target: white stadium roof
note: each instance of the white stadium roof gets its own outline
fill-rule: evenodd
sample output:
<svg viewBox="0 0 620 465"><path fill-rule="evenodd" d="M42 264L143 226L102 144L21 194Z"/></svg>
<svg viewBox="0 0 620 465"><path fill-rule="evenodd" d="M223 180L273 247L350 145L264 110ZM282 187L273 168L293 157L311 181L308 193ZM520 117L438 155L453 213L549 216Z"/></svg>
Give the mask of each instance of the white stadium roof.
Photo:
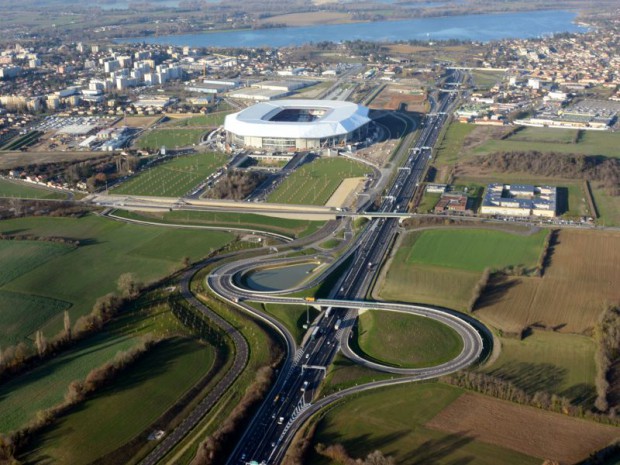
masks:
<svg viewBox="0 0 620 465"><path fill-rule="evenodd" d="M319 100L289 99L258 103L239 112L226 116L225 123L225 129L239 136L308 139L318 139L347 134L355 130L371 121L368 115L368 108L351 102ZM324 114L313 121L308 122L286 121L270 121L275 115L287 109L314 110L312 109L325 110Z"/></svg>

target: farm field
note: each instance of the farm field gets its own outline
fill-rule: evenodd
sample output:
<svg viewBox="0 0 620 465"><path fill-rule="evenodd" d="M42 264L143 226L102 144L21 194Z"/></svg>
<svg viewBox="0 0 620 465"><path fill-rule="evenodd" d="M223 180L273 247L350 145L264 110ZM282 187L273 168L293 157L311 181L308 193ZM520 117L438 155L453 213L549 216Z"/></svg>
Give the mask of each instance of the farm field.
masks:
<svg viewBox="0 0 620 465"><path fill-rule="evenodd" d="M482 298L475 314L485 322L504 331L514 332L535 324L557 329L561 332L572 333L581 333L594 326L607 303L620 300L620 288L617 284L620 280L620 234L607 231L584 231L560 230L558 237L558 243L554 246L551 261L542 278L526 277L515 277L494 286Z"/></svg>
<svg viewBox="0 0 620 465"><path fill-rule="evenodd" d="M225 154L214 153L198 154L180 157L170 160L141 172L111 191L114 195L132 195L178 197L188 194L218 168L224 165L226 158Z"/></svg>
<svg viewBox="0 0 620 465"><path fill-rule="evenodd" d="M429 422L426 426L440 431L460 435L464 430L468 436L487 444L505 448L539 458L539 464L544 459L556 460L561 463L576 463L589 457L590 453L608 445L620 433L620 429L516 404L480 395L467 393L461 396Z"/></svg>
<svg viewBox="0 0 620 465"><path fill-rule="evenodd" d="M545 232L527 236L494 230L464 229L436 229L419 232L410 232L403 240L389 265L386 276L378 285L378 294L385 300L409 302L437 305L459 310L465 310L471 297L473 288L480 278L482 272L487 266L501 268L510 265L534 266L542 249Z"/></svg>
<svg viewBox="0 0 620 465"><path fill-rule="evenodd" d="M66 193L58 191L52 191L44 188L28 185L22 182L0 179L0 197L10 197L34 199L63 199L67 197Z"/></svg>
<svg viewBox="0 0 620 465"><path fill-rule="evenodd" d="M586 336L570 334L560 334L549 331L535 331L523 340L512 338L500 338L502 348L499 357L493 365L484 369L486 373L512 382L518 387L533 395L538 391L545 391L569 398L572 402L591 409L595 394L594 380L596 375L595 362L596 345L592 338Z"/></svg>
<svg viewBox="0 0 620 465"><path fill-rule="evenodd" d="M48 302L62 301L70 305L69 311L73 320L90 311L96 299L116 289L116 281L122 273L133 272L140 281L148 282L162 278L181 266L184 256L196 260L225 245L234 238L230 233L196 230L178 230L167 228L126 224L92 215L81 218L56 218L42 217L7 220L0 223L0 233L5 234L9 232L19 230L21 234L40 236L64 237L83 241L84 245L50 259L15 278L1 287L0 291L9 292L11 296L26 296L33 295L39 298L52 299ZM48 338L62 328L62 313L54 307L53 316L47 320L42 328ZM12 328L13 332L24 336L34 329L29 325L21 327L28 319L20 318L20 327ZM8 329L0 322L1 333Z"/></svg>
<svg viewBox="0 0 620 465"><path fill-rule="evenodd" d="M496 465L499 456L503 465L540 465L541 460L497 445L484 443L476 438L430 428L426 424L461 396L463 391L454 387L436 383L415 383L367 392L342 402L328 411L319 422L313 441L314 445L321 443L327 445L341 443L352 457L363 457L375 450L381 450L384 454L393 456L398 465L450 465L459 463L474 463L478 465ZM334 463L312 451L308 461L314 465L329 465Z"/></svg>
<svg viewBox="0 0 620 465"><path fill-rule="evenodd" d="M189 339L175 338L161 343L137 362L111 386L105 388L61 420L50 430L39 436L25 458L30 463L51 463L72 465L87 464L114 451L146 429L207 373L214 362L214 351L209 347Z"/></svg>
<svg viewBox="0 0 620 465"><path fill-rule="evenodd" d="M474 124L455 123L450 124L443 139L438 147L434 163L439 166L453 164L459 159L460 152L463 146L464 142L468 135L472 133L476 128Z"/></svg>
<svg viewBox="0 0 620 465"><path fill-rule="evenodd" d="M163 213L145 212L134 212L117 210L114 215L126 218L156 222L178 224L187 224L223 227L253 228L260 230L277 233L292 237L302 237L311 234L321 228L325 222L302 220L286 219L253 214L200 212L182 211L176 211Z"/></svg>
<svg viewBox="0 0 620 465"><path fill-rule="evenodd" d="M134 146L140 149L147 149L156 150L164 146L168 148L184 147L198 144L201 138L204 133L204 129L164 128L159 128L147 132L141 136L135 141Z"/></svg>
<svg viewBox="0 0 620 465"><path fill-rule="evenodd" d="M269 17L261 21L261 23L267 23L284 24L288 26L305 26L319 24L340 24L353 22L350 14L346 13L323 11L317 11L319 12L296 13L283 14Z"/></svg>
<svg viewBox="0 0 620 465"><path fill-rule="evenodd" d="M432 366L447 362L457 356L461 351L463 346L462 341L456 332L447 326L428 318L394 312L376 311L370 311L360 313L356 334L357 338L355 350L375 361L398 367L418 368Z"/></svg>
<svg viewBox="0 0 620 465"><path fill-rule="evenodd" d="M342 158L321 158L304 165L289 176L268 197L268 202L291 204L324 205L336 190L344 178L362 177L371 171L368 167L360 163Z"/></svg>
<svg viewBox="0 0 620 465"><path fill-rule="evenodd" d="M221 111L208 114L199 115L186 118L173 119L172 121L166 124L166 127L189 127L187 128L196 127L217 127L223 125L224 123L225 116L231 113L230 111Z"/></svg>

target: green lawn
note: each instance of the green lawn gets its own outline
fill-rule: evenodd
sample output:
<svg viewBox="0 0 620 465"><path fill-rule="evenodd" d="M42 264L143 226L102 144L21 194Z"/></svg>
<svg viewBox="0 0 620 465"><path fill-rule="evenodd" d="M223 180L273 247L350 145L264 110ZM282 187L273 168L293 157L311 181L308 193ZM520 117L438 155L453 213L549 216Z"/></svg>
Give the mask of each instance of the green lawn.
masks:
<svg viewBox="0 0 620 465"><path fill-rule="evenodd" d="M375 450L381 450L384 454L393 456L399 465L454 465L458 464L497 465L500 457L502 465L539 465L542 461L505 448L488 444L458 435L453 435L425 427L425 424L462 394L460 388L434 383L410 384L366 392L344 401L328 411L318 424L313 443L333 444L342 443L350 455L356 458L363 457ZM307 462L316 465L330 465L334 463L312 451Z"/></svg>
<svg viewBox="0 0 620 465"><path fill-rule="evenodd" d="M421 213L425 213L433 211L434 208L441 197L441 194L437 193L425 193L422 199L417 208L417 211Z"/></svg>
<svg viewBox="0 0 620 465"><path fill-rule="evenodd" d="M132 195L157 196L177 197L187 195L219 167L223 166L227 158L224 154L216 153L201 153L193 155L178 157L151 168L149 168L133 177L113 190L112 193L121 195L125 194Z"/></svg>
<svg viewBox="0 0 620 465"><path fill-rule="evenodd" d="M268 197L268 202L291 204L324 205L345 178L360 177L370 172L369 168L361 163L343 158L321 158L304 165L289 176Z"/></svg>
<svg viewBox="0 0 620 465"><path fill-rule="evenodd" d="M506 139L512 141L537 142L560 143L569 144L574 143L578 135L578 129L564 129L544 128L522 127L516 132ZM585 136L584 132L581 137Z"/></svg>
<svg viewBox="0 0 620 465"><path fill-rule="evenodd" d="M223 246L234 238L230 233L199 230L178 230L164 227L135 225L118 222L92 215L78 219L41 217L7 220L0 222L0 232L5 233L18 230L22 233L43 236L66 237L83 241L84 245L48 260L15 278L0 288L3 291L41 297L69 303L71 316L75 319L79 316L89 312L97 298L116 289L116 281L121 274L128 272L135 273L139 280L147 282L162 278L181 266L184 256L196 260ZM46 335L51 336L62 328L62 314L54 308L54 316L42 327ZM33 328L29 325L16 332L21 334L30 333ZM0 322L0 334L9 330ZM5 310L10 303L0 303ZM25 323L27 319L20 319Z"/></svg>
<svg viewBox="0 0 620 465"><path fill-rule="evenodd" d="M138 435L147 428L208 372L214 361L214 349L192 340L176 338L160 344L138 361L116 382L61 419L55 427L38 437L26 459L29 463L40 462L72 465L87 464L113 451Z"/></svg>
<svg viewBox="0 0 620 465"><path fill-rule="evenodd" d="M365 355L373 360L393 366L412 368L428 367L447 362L457 356L463 348L462 340L455 331L443 324L428 318L401 313L381 311L366 311L359 316L357 334L357 348Z"/></svg>
<svg viewBox="0 0 620 465"><path fill-rule="evenodd" d="M229 111L222 111L203 115L199 115L181 119L175 119L166 126L175 127L218 127L224 124L225 116L233 112Z"/></svg>
<svg viewBox="0 0 620 465"><path fill-rule="evenodd" d="M481 271L488 267L493 268L503 268L509 265L522 265L526 267L531 267L535 266L542 251L542 246L548 231L543 231L527 236L492 230L470 229L439 229L422 231L418 234L410 249L406 262L412 265L419 264L461 269L472 271Z"/></svg>
<svg viewBox="0 0 620 465"><path fill-rule="evenodd" d="M594 360L596 345L592 339L586 336L571 334L563 334L547 331L537 331L523 340L501 338L502 351L496 362L484 371L512 382L532 395L537 391L545 391L568 397L572 401L590 408L596 395L594 383L596 372Z"/></svg>
<svg viewBox="0 0 620 465"><path fill-rule="evenodd" d="M126 218L166 223L202 225L224 227L231 227L246 228L277 233L292 237L303 237L316 231L324 225L324 221L314 221L287 219L251 214L244 214L224 212L220 213L206 212L176 211L163 213L140 213L118 210L114 214Z"/></svg>
<svg viewBox="0 0 620 465"><path fill-rule="evenodd" d="M0 179L0 197L10 197L34 199L63 199L67 197L66 193L56 191L52 191L41 187L37 187L34 185L29 185L23 182Z"/></svg>
<svg viewBox="0 0 620 465"><path fill-rule="evenodd" d="M151 149L155 150L164 146L168 148L184 147L198 144L206 130L202 129L185 129L169 128L165 129L161 128L145 132L142 136L137 139L134 145L138 148L143 149Z"/></svg>
<svg viewBox="0 0 620 465"><path fill-rule="evenodd" d="M307 306L278 304L271 303L269 304L254 304L255 307L268 313L275 317L283 323L292 334L297 343L301 343L303 337L306 331L302 326L306 324L307 314ZM311 323L318 314L317 310L313 308L309 308L309 314L310 321Z"/></svg>

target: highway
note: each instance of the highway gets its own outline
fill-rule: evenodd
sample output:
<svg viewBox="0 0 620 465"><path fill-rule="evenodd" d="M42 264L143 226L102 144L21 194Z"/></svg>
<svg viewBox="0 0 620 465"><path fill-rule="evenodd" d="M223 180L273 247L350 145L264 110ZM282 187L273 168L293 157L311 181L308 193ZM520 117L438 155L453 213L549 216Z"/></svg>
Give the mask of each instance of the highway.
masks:
<svg viewBox="0 0 620 465"><path fill-rule="evenodd" d="M292 364L282 371L276 386L267 397L247 428L228 461L228 465L254 463L268 465L280 463L294 435L310 415L331 402L338 400L342 394L327 397L313 404L313 399L330 364L339 350L356 362L377 370L406 375L406 382L439 376L459 370L475 362L482 352L483 346L481 335L474 326L454 313L428 307L371 302L364 301L377 270L388 252L398 230L398 220L394 218L378 218L370 221L367 227L347 252L352 263L332 291L330 299L319 300L313 303L321 308L327 308L293 357ZM410 313L434 319L452 327L463 339L463 351L454 359L441 365L425 369L409 370L384 366L362 359L349 348L348 342L359 307ZM399 169L396 177L381 201L380 212L401 212L406 209L424 175L431 156L431 151L454 103L454 94L441 94L436 111L427 116L414 147L403 143L400 150L408 150L407 159ZM309 303L302 299L252 291L237 284L235 277L255 267L256 263L245 261L218 269L207 280L208 287L221 297L239 305L244 300L298 304ZM359 387L351 392L404 381L400 379ZM448 80L459 83L462 73L455 71Z"/></svg>
<svg viewBox="0 0 620 465"><path fill-rule="evenodd" d="M263 321L274 329L284 339L287 355L274 385L250 422L229 458L227 464L253 464L270 465L280 463L294 435L309 417L322 408L349 394L392 384L436 377L462 369L478 360L483 349L479 328L455 312L429 307L364 301L379 266L383 262L398 231L398 218L376 218L369 221L366 228L352 240L349 249L302 288L310 286L322 279L348 259L350 264L327 298L310 302L302 298L288 297L276 292L259 292L248 289L239 284L239 277L259 265L274 265L300 261L303 257L286 257L292 248L310 244L315 246L336 231L339 222L329 222L325 228L309 237L280 246L269 257L239 260L216 268L206 279L207 286L222 299ZM463 350L456 358L438 366L421 369L401 369L377 364L362 358L350 349L348 343L358 310L367 308L408 313L434 319L453 328L463 338ZM433 103L434 113L426 117L414 146L413 136L400 147L402 159L406 159L382 199L378 212L384 214L404 212L424 174L430 158L430 152L454 102L454 94L441 94L438 103ZM236 347L234 365L213 390L178 428L171 432L142 463L146 465L155 464L194 427L243 370L247 361L249 347L239 332L198 301L189 291L189 281L196 271L214 259L197 265L184 276L182 286L183 296L214 323L230 335ZM314 401L327 370L339 350L359 364L377 370L406 376L401 378L363 385ZM288 331L278 320L246 304L246 300L266 303L311 304L325 310L313 324L299 349ZM451 79L460 82L461 72L454 71Z"/></svg>

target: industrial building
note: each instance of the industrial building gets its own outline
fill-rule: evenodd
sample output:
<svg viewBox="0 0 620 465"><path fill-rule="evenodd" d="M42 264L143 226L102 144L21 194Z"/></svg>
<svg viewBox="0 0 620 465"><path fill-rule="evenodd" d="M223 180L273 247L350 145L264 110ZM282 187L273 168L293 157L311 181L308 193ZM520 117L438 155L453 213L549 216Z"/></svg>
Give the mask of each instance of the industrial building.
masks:
<svg viewBox="0 0 620 465"><path fill-rule="evenodd" d="M370 120L368 116L368 108L354 103L341 101L305 100L283 100L259 103L236 113L226 116L225 123L227 142L239 147L248 147L276 151L286 151L305 150L339 146L365 139L367 135L367 127Z"/></svg>
<svg viewBox="0 0 620 465"><path fill-rule="evenodd" d="M538 216L541 217L556 217L557 195L557 191L556 187L546 186L489 184L487 188L480 210L480 214L516 217Z"/></svg>

